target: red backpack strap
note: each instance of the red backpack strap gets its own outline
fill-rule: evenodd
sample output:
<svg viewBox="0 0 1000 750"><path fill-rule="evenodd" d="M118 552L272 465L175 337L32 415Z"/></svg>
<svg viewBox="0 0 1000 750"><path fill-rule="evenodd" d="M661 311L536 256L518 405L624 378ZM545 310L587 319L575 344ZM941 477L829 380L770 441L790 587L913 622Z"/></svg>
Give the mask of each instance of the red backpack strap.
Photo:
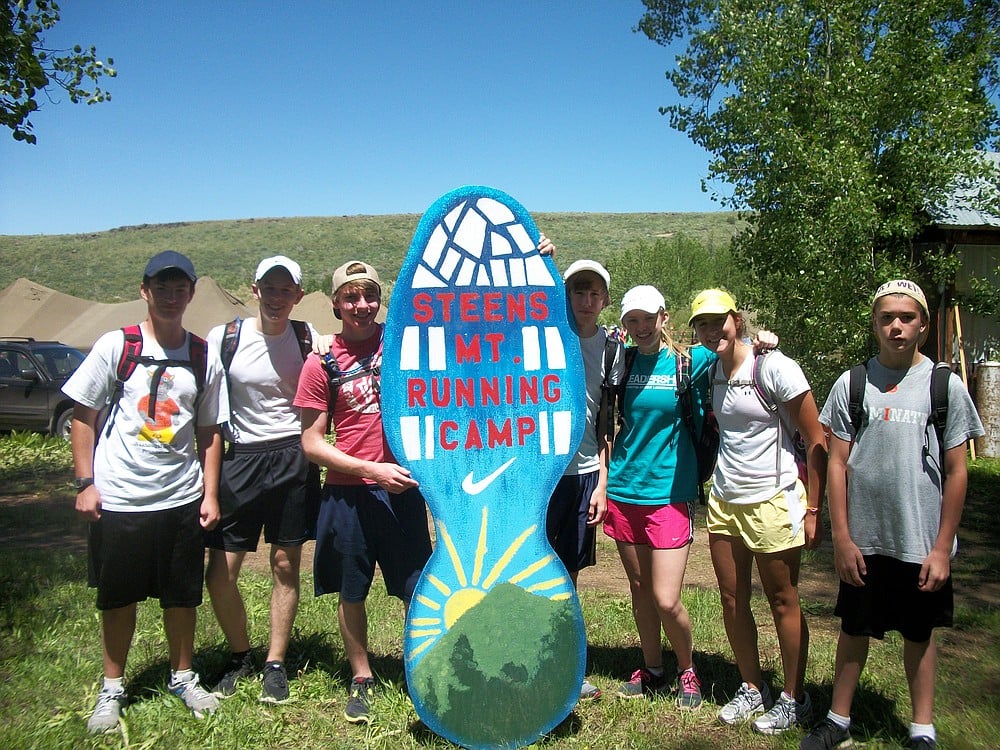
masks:
<svg viewBox="0 0 1000 750"><path fill-rule="evenodd" d="M113 422L118 406L124 390L124 384L134 372L140 359L143 343L141 327L137 324L122 328L123 338L123 347L115 372L116 381L110 397L106 411L105 424L98 433L98 439L101 432L110 435Z"/></svg>
<svg viewBox="0 0 1000 750"><path fill-rule="evenodd" d="M116 377L120 384L124 384L135 370L142 350L143 339L140 325L131 325L121 329L124 337L124 345L116 371Z"/></svg>

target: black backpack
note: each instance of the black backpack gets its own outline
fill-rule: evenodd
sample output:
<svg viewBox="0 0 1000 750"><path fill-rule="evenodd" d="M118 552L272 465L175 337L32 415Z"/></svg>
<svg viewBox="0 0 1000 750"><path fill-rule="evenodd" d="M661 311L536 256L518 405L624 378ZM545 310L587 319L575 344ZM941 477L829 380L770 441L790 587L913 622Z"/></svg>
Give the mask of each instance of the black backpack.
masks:
<svg viewBox="0 0 1000 750"><path fill-rule="evenodd" d="M937 436L939 448L939 466L943 476L944 470L944 432L946 424L949 401L948 395L949 382L952 371L949 365L942 362L934 363L930 380L931 409L927 422L927 426L933 425ZM868 425L868 413L864 406L864 394L867 381L867 362L852 366L849 376L848 405L850 421L854 430L854 443L858 438L859 432Z"/></svg>
<svg viewBox="0 0 1000 750"><path fill-rule="evenodd" d="M616 387L611 384L611 377L615 360L622 344L617 340L608 335L605 341L602 376L601 395L601 403L599 407L595 427L598 439L600 439L600 423L605 413L607 415L606 430L606 437L609 444L613 444L615 433L615 407L618 391Z"/></svg>
<svg viewBox="0 0 1000 750"><path fill-rule="evenodd" d="M220 356L224 370L228 378L229 370L239 344L239 338L243 320L238 317L227 323L220 349ZM299 345L303 360L304 361L312 350L313 343L310 328L306 322L297 320L289 320L293 328Z"/></svg>
<svg viewBox="0 0 1000 750"><path fill-rule="evenodd" d="M697 462L697 475L698 497L701 504L705 503L704 483L710 479L714 471L720 440L719 428L709 393L702 397L703 421L702 429L698 431L693 415L694 411L690 370L690 358L677 353L675 359L677 364L676 383L676 394L681 407L682 420L694 446ZM625 352L625 371L618 390L619 409L618 416L619 428L623 419L624 391L638 351L638 347L626 347Z"/></svg>
<svg viewBox="0 0 1000 750"><path fill-rule="evenodd" d="M207 375L207 342L193 333L187 332L189 351L187 360L170 359L157 359L141 355L143 344L141 325L131 325L121 329L124 337L124 346L116 368L116 382L107 406L103 423L97 432L98 436L103 432L106 436L110 435L114 419L119 409L119 403L124 391L124 385L140 363L146 366L156 366L150 384L150 396L147 408L147 414L150 419L155 418L156 399L160 381L167 367L184 367L192 370L195 377L198 397L203 392Z"/></svg>
<svg viewBox="0 0 1000 750"><path fill-rule="evenodd" d="M341 370L340 366L332 352L327 352L321 359L323 367L327 374L329 391L327 418L327 432L329 433L333 418L335 400L341 384L372 374L376 395L380 396L380 378L383 347L384 325L379 334L379 341L376 350L370 355L362 359L353 367L345 371Z"/></svg>
<svg viewBox="0 0 1000 750"><path fill-rule="evenodd" d="M237 317L227 323L220 346L220 357L226 377L227 389L229 393L230 411L233 409L229 376L230 368L238 348L243 319ZM289 320L298 342L303 361L307 358L312 349L313 342L310 327L306 322L297 320Z"/></svg>

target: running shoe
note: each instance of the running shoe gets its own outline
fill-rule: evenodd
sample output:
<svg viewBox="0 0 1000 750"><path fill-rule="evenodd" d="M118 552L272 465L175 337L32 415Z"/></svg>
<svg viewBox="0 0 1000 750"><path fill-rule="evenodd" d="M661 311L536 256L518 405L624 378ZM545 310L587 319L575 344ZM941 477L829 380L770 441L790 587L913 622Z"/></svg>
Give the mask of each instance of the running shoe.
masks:
<svg viewBox="0 0 1000 750"><path fill-rule="evenodd" d="M370 709L376 683L372 677L357 677L352 680L349 689L349 694L344 713L346 719L352 723L370 723Z"/></svg>
<svg viewBox="0 0 1000 750"><path fill-rule="evenodd" d="M773 703L767 684L763 683L760 690L743 681L735 696L718 712L719 721L729 725L734 725L742 723L769 710Z"/></svg>
<svg viewBox="0 0 1000 750"><path fill-rule="evenodd" d="M198 675L188 681L169 685L170 692L183 701L195 718L200 719L215 712L219 706L219 699L200 685Z"/></svg>
<svg viewBox="0 0 1000 750"><path fill-rule="evenodd" d="M703 699L700 687L700 682L692 666L678 674L678 694L676 699L676 703L679 709L684 710L693 711L698 709L702 706Z"/></svg>
<svg viewBox="0 0 1000 750"><path fill-rule="evenodd" d="M127 699L123 690L111 691L102 688L98 694L96 706L87 723L87 731L93 734L98 734L112 731L118 727L121 711Z"/></svg>
<svg viewBox="0 0 1000 750"><path fill-rule="evenodd" d="M754 729L762 734L773 735L780 734L796 726L805 727L811 723L812 717L812 706L810 696L806 692L804 700L800 703L783 691L778 700L769 711L753 722Z"/></svg>
<svg viewBox="0 0 1000 750"><path fill-rule="evenodd" d="M219 698L231 697L236 691L237 683L241 680L253 677L256 673L256 668L251 652L240 658L234 657L228 664L224 673L212 690L212 694Z"/></svg>
<svg viewBox="0 0 1000 750"><path fill-rule="evenodd" d="M283 663L278 661L266 662L263 671L262 689L260 698L260 702L275 704L284 704L289 700L290 694L286 671Z"/></svg>
<svg viewBox="0 0 1000 750"><path fill-rule="evenodd" d="M801 741L799 746L800 750L845 750L854 746L849 730L840 727L828 717L819 724Z"/></svg>
<svg viewBox="0 0 1000 750"><path fill-rule="evenodd" d="M667 679L665 674L655 675L646 668L641 668L634 671L629 680L619 686L617 693L619 697L628 698L637 698L647 694L661 692L668 687Z"/></svg>

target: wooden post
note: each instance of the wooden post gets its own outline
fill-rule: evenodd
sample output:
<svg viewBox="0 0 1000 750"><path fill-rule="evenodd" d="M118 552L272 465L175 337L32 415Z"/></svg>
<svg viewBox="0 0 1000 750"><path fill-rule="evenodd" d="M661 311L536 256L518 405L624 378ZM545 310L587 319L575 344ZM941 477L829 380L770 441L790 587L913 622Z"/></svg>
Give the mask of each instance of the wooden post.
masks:
<svg viewBox="0 0 1000 750"><path fill-rule="evenodd" d="M962 380L968 390L969 385L966 367L966 363L959 305L956 301L953 307L954 311L956 332ZM969 445L972 460L976 461L976 452L974 440L970 440Z"/></svg>

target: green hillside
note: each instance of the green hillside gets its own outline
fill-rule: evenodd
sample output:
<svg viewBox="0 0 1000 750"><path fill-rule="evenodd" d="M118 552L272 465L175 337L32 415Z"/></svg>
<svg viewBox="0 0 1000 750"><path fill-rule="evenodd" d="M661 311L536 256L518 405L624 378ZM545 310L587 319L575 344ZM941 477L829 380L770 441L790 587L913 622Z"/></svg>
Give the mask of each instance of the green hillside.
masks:
<svg viewBox="0 0 1000 750"><path fill-rule="evenodd" d="M175 249L191 257L200 275L211 276L225 288L238 292L247 288L258 260L269 255L285 254L302 263L307 291L328 290L328 276L335 266L354 258L373 263L387 280L395 279L420 217L416 214L406 215L276 218L132 226L89 234L12 236L0 234L0 290L22 276L56 290L83 298L106 302L137 299L139 276L148 257L164 249ZM643 241L651 245L658 239L683 235L711 248L723 248L740 226L735 214L726 212L700 213L646 213L624 214L580 213L533 213L537 226L556 242L560 268L583 256L605 261L614 270L614 255Z"/></svg>

